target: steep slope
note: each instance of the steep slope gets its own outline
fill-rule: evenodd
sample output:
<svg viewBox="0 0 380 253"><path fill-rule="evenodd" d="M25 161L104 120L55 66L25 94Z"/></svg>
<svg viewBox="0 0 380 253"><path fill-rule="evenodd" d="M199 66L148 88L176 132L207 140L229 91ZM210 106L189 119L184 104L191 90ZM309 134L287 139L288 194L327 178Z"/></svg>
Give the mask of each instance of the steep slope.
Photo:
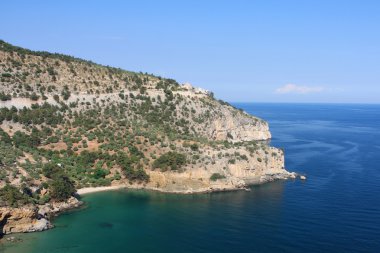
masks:
<svg viewBox="0 0 380 253"><path fill-rule="evenodd" d="M295 177L284 169L284 155L282 150L268 146L267 141L271 136L266 122L214 98L212 93L188 84L180 85L175 80L103 66L69 56L27 50L0 41L0 144L1 186L10 185L17 187L0 192L0 206L55 203L64 201L72 195L75 189L93 186L122 185L152 189L169 192L189 193L243 188L250 184L281 178ZM21 188L21 196L14 191Z"/></svg>

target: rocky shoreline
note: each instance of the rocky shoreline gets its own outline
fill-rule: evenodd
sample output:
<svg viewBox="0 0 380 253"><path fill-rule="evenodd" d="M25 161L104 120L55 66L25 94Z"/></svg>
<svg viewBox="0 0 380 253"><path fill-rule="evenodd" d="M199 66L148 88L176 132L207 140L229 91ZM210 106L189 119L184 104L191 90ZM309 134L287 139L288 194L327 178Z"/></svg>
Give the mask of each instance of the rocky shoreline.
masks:
<svg viewBox="0 0 380 253"><path fill-rule="evenodd" d="M0 207L0 227L1 231L0 235L6 235L16 233L37 232L46 230L52 228L51 218L65 211L80 207L84 203L73 196L66 201L64 202L57 202L47 203L43 205L27 205L19 208L9 207Z"/></svg>
<svg viewBox="0 0 380 253"><path fill-rule="evenodd" d="M77 195L122 188L141 189L177 194L197 194L224 191L249 190L248 186L278 180L296 178L297 174L288 172L285 168L284 150L270 146L271 133L267 122L214 97L212 92L186 84L181 84L172 79L106 67L68 56L30 51L0 41L0 71L3 75L0 81L2 89L0 143L6 158L1 176L7 180L0 180L0 189L4 189L4 200L0 200L0 234L41 231L53 227L49 219L61 212L80 206L81 201L73 197L64 202L50 202L44 205L28 204L48 200L64 200L75 194L75 186L106 185L112 186L79 189Z"/></svg>
<svg viewBox="0 0 380 253"><path fill-rule="evenodd" d="M47 203L43 205L29 205L18 208L8 207L0 207L0 227L2 234L2 236L17 233L23 233L43 231L54 227L51 222L51 218L56 216L63 212L80 207L84 203L74 196L63 202L57 202ZM294 179L299 178L303 180L304 176L291 172L287 172L262 176L258 181L247 181L241 185L235 185L235 187L227 187L221 188L213 187L202 189L198 189L182 191L166 191L162 189L132 185L117 185L106 187L97 187L83 188L78 190L78 196L96 192L123 189L140 189L156 191L175 194L196 194L244 190L250 190L249 186L280 180ZM16 237L10 238L9 236L8 241L17 241Z"/></svg>

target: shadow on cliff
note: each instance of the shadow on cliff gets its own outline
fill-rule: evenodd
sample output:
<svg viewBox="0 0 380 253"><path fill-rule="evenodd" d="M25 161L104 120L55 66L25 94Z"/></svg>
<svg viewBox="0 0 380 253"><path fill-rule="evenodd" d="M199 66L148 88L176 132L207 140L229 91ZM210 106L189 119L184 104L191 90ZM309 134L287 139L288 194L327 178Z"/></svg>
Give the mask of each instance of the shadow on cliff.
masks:
<svg viewBox="0 0 380 253"><path fill-rule="evenodd" d="M9 215L5 215L5 216L0 222L0 238L1 240L4 236L5 235L3 231L4 231L4 227L7 222Z"/></svg>

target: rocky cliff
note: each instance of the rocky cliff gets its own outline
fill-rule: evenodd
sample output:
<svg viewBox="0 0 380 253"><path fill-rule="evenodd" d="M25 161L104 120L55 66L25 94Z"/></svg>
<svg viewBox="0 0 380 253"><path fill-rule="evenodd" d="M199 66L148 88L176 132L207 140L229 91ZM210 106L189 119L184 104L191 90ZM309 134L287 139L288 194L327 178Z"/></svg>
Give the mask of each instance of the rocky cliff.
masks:
<svg viewBox="0 0 380 253"><path fill-rule="evenodd" d="M6 234L24 232L28 232L41 231L49 228L50 224L48 220L44 218L40 218L38 215L38 207L31 205L25 206L19 208L3 207L0 208L0 223L1 233Z"/></svg>
<svg viewBox="0 0 380 253"><path fill-rule="evenodd" d="M75 208L79 207L82 203L74 197L70 197L67 201L61 202L54 202L42 205L31 205L31 204L16 208L14 207L0 207L0 236L4 234L18 233L31 232L41 231L49 229L54 226L50 223L50 217L58 214L64 211Z"/></svg>
<svg viewBox="0 0 380 253"><path fill-rule="evenodd" d="M76 188L117 185L152 189L167 192L189 193L240 189L250 185L277 179L295 177L285 170L283 150L268 146L271 136L267 122L214 98L213 93L189 84L179 84L175 80L144 73L137 73L100 65L65 55L31 51L0 41L0 168L0 187L8 186L0 190L0 203L16 203L19 199L29 204L21 208L4 207L0 209L4 233L41 230L50 226L45 216L41 216L41 210L51 214L55 202L66 203Z"/></svg>
<svg viewBox="0 0 380 253"><path fill-rule="evenodd" d="M250 185L262 183L276 179L295 178L296 174L287 172L284 167L284 158L282 150L271 147L267 149L259 149L252 154L244 148L236 148L228 149L221 153L217 152L213 149L206 148L201 150L202 153L209 154L210 160L207 165L197 166L189 166L181 173L169 171L164 172L158 171L152 171L149 173L150 177L150 182L145 186L148 188L167 192L188 193L205 192L231 190L238 189L243 189ZM234 154L228 157L224 154ZM220 175L215 177L212 175Z"/></svg>

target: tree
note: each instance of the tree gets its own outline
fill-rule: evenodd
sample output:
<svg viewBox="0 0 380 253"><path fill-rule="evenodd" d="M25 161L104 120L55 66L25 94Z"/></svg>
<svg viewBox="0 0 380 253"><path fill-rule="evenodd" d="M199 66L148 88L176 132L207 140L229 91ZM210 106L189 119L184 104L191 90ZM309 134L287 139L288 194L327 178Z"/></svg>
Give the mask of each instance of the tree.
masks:
<svg viewBox="0 0 380 253"><path fill-rule="evenodd" d="M61 169L57 164L53 163L46 163L43 167L42 172L44 176L48 178L52 178L56 175L61 172Z"/></svg>
<svg viewBox="0 0 380 253"><path fill-rule="evenodd" d="M184 154L182 154L175 152L171 152L171 151L162 155L156 160L154 161L153 166L155 168L159 168L163 171L165 171L169 169L173 170L177 170L186 163L186 158Z"/></svg>
<svg viewBox="0 0 380 253"><path fill-rule="evenodd" d="M71 197L76 191L74 184L68 177L64 175L60 175L53 178L53 179L50 183L49 187L50 191L50 195L52 199L59 201L64 201Z"/></svg>
<svg viewBox="0 0 380 253"><path fill-rule="evenodd" d="M3 101L11 100L12 98L13 97L9 94L5 94L4 92L1 92L0 95L0 100Z"/></svg>
<svg viewBox="0 0 380 253"><path fill-rule="evenodd" d="M17 207L21 205L25 205L25 204L29 203L29 199L27 195L21 193L19 189L12 185L7 184L1 189L0 190L0 206L5 204L13 207Z"/></svg>
<svg viewBox="0 0 380 253"><path fill-rule="evenodd" d="M109 173L109 171L101 168L97 168L94 170L93 177L96 179L105 178Z"/></svg>
<svg viewBox="0 0 380 253"><path fill-rule="evenodd" d="M39 97L35 92L33 92L30 97L31 100L36 101L40 98Z"/></svg>
<svg viewBox="0 0 380 253"><path fill-rule="evenodd" d="M12 140L8 133L6 132L1 128L0 129L0 141L5 143L10 144L12 143Z"/></svg>
<svg viewBox="0 0 380 253"><path fill-rule="evenodd" d="M33 128L32 131L33 132L29 135L20 131L16 131L14 135L13 136L13 141L16 147L22 147L20 146L29 147L37 147L41 143L39 130L38 130L35 128Z"/></svg>

